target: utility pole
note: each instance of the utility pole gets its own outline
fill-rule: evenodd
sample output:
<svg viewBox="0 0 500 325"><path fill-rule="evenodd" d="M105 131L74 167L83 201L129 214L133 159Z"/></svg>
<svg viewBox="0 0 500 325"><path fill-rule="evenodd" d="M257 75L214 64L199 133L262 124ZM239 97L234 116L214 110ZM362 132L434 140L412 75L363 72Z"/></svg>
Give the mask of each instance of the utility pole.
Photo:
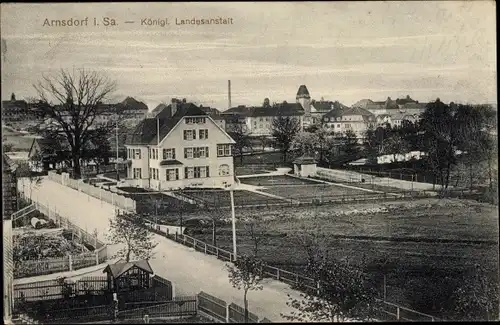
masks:
<svg viewBox="0 0 500 325"><path fill-rule="evenodd" d="M237 257L236 230L235 210L234 202L234 199L233 186L231 186L230 189L231 206L232 220L233 243L233 249L234 259L235 261Z"/></svg>
<svg viewBox="0 0 500 325"><path fill-rule="evenodd" d="M116 125L115 129L116 147L116 160L115 164L117 181L119 181L120 180L119 175L118 164L119 154L118 137L118 116L116 116Z"/></svg>

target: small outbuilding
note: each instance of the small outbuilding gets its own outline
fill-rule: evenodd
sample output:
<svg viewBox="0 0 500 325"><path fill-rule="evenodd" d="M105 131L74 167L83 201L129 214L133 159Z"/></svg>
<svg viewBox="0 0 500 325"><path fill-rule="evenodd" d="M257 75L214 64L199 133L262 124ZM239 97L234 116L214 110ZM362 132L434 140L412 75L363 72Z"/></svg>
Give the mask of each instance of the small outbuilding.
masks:
<svg viewBox="0 0 500 325"><path fill-rule="evenodd" d="M294 175L301 177L304 177L315 176L316 174L317 161L312 157L304 155L293 161L294 167Z"/></svg>
<svg viewBox="0 0 500 325"><path fill-rule="evenodd" d="M107 273L108 285L108 289L114 292L119 292L137 290L149 288L151 285L150 276L154 273L148 261L146 260L138 260L140 261L126 262L119 262L114 264L110 264L104 269L103 273Z"/></svg>

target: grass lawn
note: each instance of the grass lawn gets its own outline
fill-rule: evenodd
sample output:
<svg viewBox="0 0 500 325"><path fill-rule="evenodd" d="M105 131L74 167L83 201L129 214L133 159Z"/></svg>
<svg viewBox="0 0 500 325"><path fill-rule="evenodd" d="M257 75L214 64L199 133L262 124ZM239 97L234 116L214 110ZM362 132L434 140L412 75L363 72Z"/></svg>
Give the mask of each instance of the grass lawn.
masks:
<svg viewBox="0 0 500 325"><path fill-rule="evenodd" d="M238 219L237 228L238 251L249 254L253 252L254 243L242 220L254 218L257 222L261 240L258 247L258 255L269 264L291 270L301 270L306 263L306 253L299 240L301 236L313 233L318 234L321 246L327 248L329 256L340 259L347 258L355 264L365 263L366 270L373 275L381 292L383 287L383 274L387 276L387 290L388 300L436 316L441 315L433 304L449 298L445 292L458 284L464 272L477 263L498 275L498 216L496 207L476 202L453 199L421 199L413 201L400 202L364 203L322 206L312 209L308 207L287 207L256 210L250 209L239 209L235 211ZM228 250L232 249L231 223L218 227L217 245ZM211 243L211 226L189 231L195 238Z"/></svg>
<svg viewBox="0 0 500 325"><path fill-rule="evenodd" d="M280 196L286 198L294 199L296 200L311 201L311 198L339 198L344 195L351 196L358 196L369 195L373 194L370 192L328 184L317 184L305 185L297 185L269 186L262 190L262 192Z"/></svg>
<svg viewBox="0 0 500 325"><path fill-rule="evenodd" d="M275 170L275 168L271 166L270 167L258 166L253 167L251 166L238 166L240 167L235 167L235 170L236 176L248 175L259 174L264 174Z"/></svg>
<svg viewBox="0 0 500 325"><path fill-rule="evenodd" d="M149 323L159 324L176 323L215 323L209 319L198 315L197 316L182 318L150 318ZM143 319L139 318L134 319L113 321L90 322L87 324L137 324L144 323Z"/></svg>
<svg viewBox="0 0 500 325"><path fill-rule="evenodd" d="M199 200L203 202L212 203L220 207L231 207L230 195L229 191L224 190L200 189L186 189L178 192L179 193L187 197ZM244 206L262 204L285 203L283 200L278 199L248 191L242 190L234 190L234 200L235 206Z"/></svg>

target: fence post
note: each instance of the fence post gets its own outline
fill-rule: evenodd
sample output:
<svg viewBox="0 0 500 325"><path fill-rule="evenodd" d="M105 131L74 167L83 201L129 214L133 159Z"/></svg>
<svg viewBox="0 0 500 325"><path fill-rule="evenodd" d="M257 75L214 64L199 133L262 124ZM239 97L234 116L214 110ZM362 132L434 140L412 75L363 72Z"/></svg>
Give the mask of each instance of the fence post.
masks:
<svg viewBox="0 0 500 325"><path fill-rule="evenodd" d="M96 249L95 255L96 261L96 265L99 265L99 254L97 250Z"/></svg>
<svg viewBox="0 0 500 325"><path fill-rule="evenodd" d="M277 272L277 279L279 282L280 278L280 270L278 267Z"/></svg>
<svg viewBox="0 0 500 325"><path fill-rule="evenodd" d="M219 250L217 246L216 248L216 254L217 260L219 257Z"/></svg>
<svg viewBox="0 0 500 325"><path fill-rule="evenodd" d="M397 307L396 320L398 320L399 322L400 318L400 309L401 308Z"/></svg>
<svg viewBox="0 0 500 325"><path fill-rule="evenodd" d="M227 304L226 305L226 323L230 323L230 311L229 313L230 309L229 306L231 305Z"/></svg>
<svg viewBox="0 0 500 325"><path fill-rule="evenodd" d="M186 238L184 234L183 236L183 242L185 246L186 244Z"/></svg>
<svg viewBox="0 0 500 325"><path fill-rule="evenodd" d="M72 264L72 257L73 256L69 255L69 271L73 271Z"/></svg>
<svg viewBox="0 0 500 325"><path fill-rule="evenodd" d="M206 256L207 253L207 245L205 242L204 245L205 243L204 248L204 252Z"/></svg>
<svg viewBox="0 0 500 325"><path fill-rule="evenodd" d="M320 291L320 283L321 282L317 281L317 287L316 292L319 297Z"/></svg>
<svg viewBox="0 0 500 325"><path fill-rule="evenodd" d="M175 240L177 243L178 235L177 230L175 233Z"/></svg>

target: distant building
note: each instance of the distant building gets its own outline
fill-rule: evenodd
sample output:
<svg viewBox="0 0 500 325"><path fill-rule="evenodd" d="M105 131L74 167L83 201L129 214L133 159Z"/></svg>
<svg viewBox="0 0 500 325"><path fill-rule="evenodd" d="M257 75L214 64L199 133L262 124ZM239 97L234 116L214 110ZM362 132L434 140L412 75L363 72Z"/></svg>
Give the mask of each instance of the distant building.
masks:
<svg viewBox="0 0 500 325"><path fill-rule="evenodd" d="M125 144L127 149L128 165L126 182L131 186L135 186L157 190L168 190L189 187L223 188L234 184L235 178L232 153L232 145L236 142L206 113L195 104L173 100L171 104L156 112L155 117L143 119L127 137Z"/></svg>
<svg viewBox="0 0 500 325"><path fill-rule="evenodd" d="M353 131L359 140L365 137L365 132L371 127L375 127L376 123L376 116L372 113L365 109L357 107L346 109L334 109L323 116L323 124L326 128L330 129L337 135L344 135L349 130Z"/></svg>
<svg viewBox="0 0 500 325"><path fill-rule="evenodd" d="M10 100L2 101L2 110L1 114L3 122L12 122L26 120L30 120L34 119L34 114L30 111L29 107L30 107L28 103L24 100L16 100L15 94L13 93Z"/></svg>
<svg viewBox="0 0 500 325"><path fill-rule="evenodd" d="M391 126L400 126L403 120L407 120L414 123L420 119L420 115L426 110L426 103L419 103L418 101L411 99L408 94L405 98L392 100L389 96L386 101L376 102L369 99L363 99L352 105L352 107L365 109L376 116L378 125L382 125L387 122L391 124Z"/></svg>
<svg viewBox="0 0 500 325"><path fill-rule="evenodd" d="M271 136L272 132L272 122L280 115L286 117L290 117L296 120L302 127L304 123L304 110L300 103L290 103L285 102L277 104L250 107L242 106L234 107L222 113L226 120L226 125L228 125L228 121L239 123L244 119L245 121L246 129L250 136Z"/></svg>

